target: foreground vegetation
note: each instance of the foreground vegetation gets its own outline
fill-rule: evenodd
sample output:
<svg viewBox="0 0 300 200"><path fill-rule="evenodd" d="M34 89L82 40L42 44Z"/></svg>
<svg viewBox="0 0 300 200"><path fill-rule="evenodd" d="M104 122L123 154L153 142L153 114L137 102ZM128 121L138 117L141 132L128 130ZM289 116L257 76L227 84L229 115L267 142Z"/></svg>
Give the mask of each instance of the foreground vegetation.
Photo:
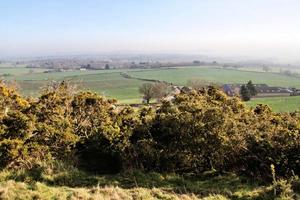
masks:
<svg viewBox="0 0 300 200"><path fill-rule="evenodd" d="M100 198L106 195L108 199L113 195L120 199L149 199L153 198L168 199L193 199L205 197L213 199L291 199L296 198L299 191L300 157L300 113L273 113L268 106L262 105L249 109L237 98L230 98L214 87L205 88L176 95L174 100L162 102L158 107L144 107L136 109L129 106L117 107L114 99L107 99L94 93L77 91L75 87L66 81L45 87L40 96L35 99L21 97L14 88L0 82L0 140L1 196L9 199L21 194L26 198L51 198L51 195L57 195L61 198L77 199ZM96 174L116 174L109 176L101 176Z"/></svg>
<svg viewBox="0 0 300 200"><path fill-rule="evenodd" d="M29 170L9 171L5 170L0 173L0 199L84 199L127 200L134 199L144 200L161 199L178 200L182 199L189 200L203 199L208 200L249 199L288 199L299 198L299 182L293 182L293 184L282 182L278 184L264 184L255 182L245 177L228 174L220 175L213 171L207 172L200 175L181 175L150 172L146 173L138 171L134 171L115 175L91 175L70 166L66 166L58 163L53 163L52 167L41 166L37 168ZM273 194L276 190L276 195Z"/></svg>

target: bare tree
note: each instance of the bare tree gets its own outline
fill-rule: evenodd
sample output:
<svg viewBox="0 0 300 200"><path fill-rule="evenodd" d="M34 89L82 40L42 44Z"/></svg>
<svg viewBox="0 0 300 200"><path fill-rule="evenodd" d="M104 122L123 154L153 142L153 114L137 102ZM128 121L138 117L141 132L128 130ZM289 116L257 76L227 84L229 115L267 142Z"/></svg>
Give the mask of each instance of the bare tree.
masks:
<svg viewBox="0 0 300 200"><path fill-rule="evenodd" d="M151 99L154 98L155 94L154 96L153 84L148 83L144 83L144 84L140 86L139 91L142 95L143 93L143 98L147 103L148 104L149 104Z"/></svg>
<svg viewBox="0 0 300 200"><path fill-rule="evenodd" d="M159 101L161 101L161 99L167 96L171 93L171 88L167 83L161 82L159 82L153 85L153 87L154 97Z"/></svg>

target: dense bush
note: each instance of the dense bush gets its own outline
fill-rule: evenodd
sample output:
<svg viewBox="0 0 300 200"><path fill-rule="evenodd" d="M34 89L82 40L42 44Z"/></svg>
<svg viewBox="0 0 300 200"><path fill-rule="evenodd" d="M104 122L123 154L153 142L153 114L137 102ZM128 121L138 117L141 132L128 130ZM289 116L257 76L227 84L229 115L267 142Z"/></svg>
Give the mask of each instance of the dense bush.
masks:
<svg viewBox="0 0 300 200"><path fill-rule="evenodd" d="M186 94L179 95L173 103L165 102L157 111L151 130L152 135L155 142L155 148L160 150L160 164L163 169L179 171L195 171L195 172L213 169L223 169L227 162L235 159L243 149L245 145L242 137L245 126L239 122L240 114L246 111L243 105L239 103L236 99L227 98L224 94L211 87L209 90L203 90Z"/></svg>
<svg viewBox="0 0 300 200"><path fill-rule="evenodd" d="M253 110L251 121L251 125L247 135L245 135L245 139L247 146L247 151L243 154L240 155L242 166L249 172L261 173L256 175L266 176L266 172L269 172L270 165L274 164L278 173L282 175L291 175L294 173L299 174L300 170L300 120L299 113L286 113L278 114L272 113L269 107L261 105Z"/></svg>
<svg viewBox="0 0 300 200"><path fill-rule="evenodd" d="M18 95L14 89L0 82L0 167L31 168L41 161L54 160L60 160L87 170L106 173L137 168L142 170L199 173L207 170L232 171L265 179L271 177L270 165L274 165L278 175L287 176L300 173L300 113L273 113L269 107L260 105L253 109L246 108L240 99L227 96L222 92L212 87L177 95L172 102L162 102L159 107L148 107L136 108L115 106L116 100L109 100L92 92L78 92L67 82L52 85L44 89L40 97L33 100L27 100Z"/></svg>
<svg viewBox="0 0 300 200"><path fill-rule="evenodd" d="M71 104L73 127L74 133L80 138L74 149L75 156L77 156L79 166L92 171L109 172L117 172L120 168L120 157L117 151L113 146L115 138L120 136L120 130L114 119L116 115L113 109L111 102L98 95L88 92L84 92L75 95Z"/></svg>

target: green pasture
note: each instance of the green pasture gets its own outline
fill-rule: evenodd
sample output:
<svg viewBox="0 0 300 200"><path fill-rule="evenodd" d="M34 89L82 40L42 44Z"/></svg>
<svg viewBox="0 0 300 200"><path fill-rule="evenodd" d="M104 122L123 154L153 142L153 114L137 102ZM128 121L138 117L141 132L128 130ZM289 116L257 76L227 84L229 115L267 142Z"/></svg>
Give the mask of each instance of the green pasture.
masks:
<svg viewBox="0 0 300 200"><path fill-rule="evenodd" d="M276 73L253 72L249 71L236 70L215 68L203 67L180 67L182 68L162 69L152 70L138 71L134 71L127 73L132 76L140 78L155 79L165 81L175 84L181 85L185 85L189 79L197 79L204 80L216 83L245 83L249 80L251 80L255 83L265 83L271 86L294 87L300 88L300 78L295 77L291 77Z"/></svg>
<svg viewBox="0 0 300 200"><path fill-rule="evenodd" d="M256 98L246 103L249 106L253 107L257 105L258 104L262 104L269 105L273 111L278 112L291 112L296 110L300 110L300 96L293 96L291 97L276 97L260 98Z"/></svg>
<svg viewBox="0 0 300 200"><path fill-rule="evenodd" d="M110 98L115 98L121 103L141 103L141 95L138 91L139 86L146 82L135 79L126 79L119 74L125 72L134 77L138 78L162 80L178 85L186 85L188 80L194 79L199 80L203 80L216 83L246 83L249 79L256 83L265 83L272 86L295 87L300 88L300 78L290 77L275 73L254 72L228 69L224 69L208 67L183 67L159 69L134 69L132 70L126 69L87 71L71 71L61 72L43 73L47 69L29 69L22 66L12 66L0 64L0 76L4 74L10 74L10 76L4 76L0 77L3 79L17 82L21 93L27 96L37 96L42 88L52 81L57 81L68 80L75 83L83 90L90 90L106 96ZM252 100L246 105L253 106L260 103L270 105L274 111L293 111L299 108L300 97L278 97L276 98L261 98Z"/></svg>
<svg viewBox="0 0 300 200"><path fill-rule="evenodd" d="M7 70L0 68L0 75L2 69L3 73L10 73L13 75L6 77L2 77L3 79L17 82L19 89L21 93L27 96L37 96L42 88L48 84L53 81L57 81L68 80L72 82L77 84L80 89L85 90L90 90L106 96L110 98L114 98L118 99L122 103L141 103L141 96L138 92L139 86L145 82L133 79L127 79L121 76L120 73L126 70L109 70L87 71L72 71L60 72L44 73L40 71L29 73L26 68L12 69Z"/></svg>

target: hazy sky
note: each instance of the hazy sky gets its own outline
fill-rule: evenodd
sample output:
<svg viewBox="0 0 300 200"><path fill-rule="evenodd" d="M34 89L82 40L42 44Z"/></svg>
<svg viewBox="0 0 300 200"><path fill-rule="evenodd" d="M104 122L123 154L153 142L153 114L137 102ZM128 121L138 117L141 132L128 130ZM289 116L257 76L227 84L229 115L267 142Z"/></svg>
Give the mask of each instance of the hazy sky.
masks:
<svg viewBox="0 0 300 200"><path fill-rule="evenodd" d="M281 59L297 60L300 53L300 0L294 0L0 0L0 56L23 55L42 55L114 52L123 52L127 51L153 53L195 53L211 55L232 56L246 56L277 57Z"/></svg>

